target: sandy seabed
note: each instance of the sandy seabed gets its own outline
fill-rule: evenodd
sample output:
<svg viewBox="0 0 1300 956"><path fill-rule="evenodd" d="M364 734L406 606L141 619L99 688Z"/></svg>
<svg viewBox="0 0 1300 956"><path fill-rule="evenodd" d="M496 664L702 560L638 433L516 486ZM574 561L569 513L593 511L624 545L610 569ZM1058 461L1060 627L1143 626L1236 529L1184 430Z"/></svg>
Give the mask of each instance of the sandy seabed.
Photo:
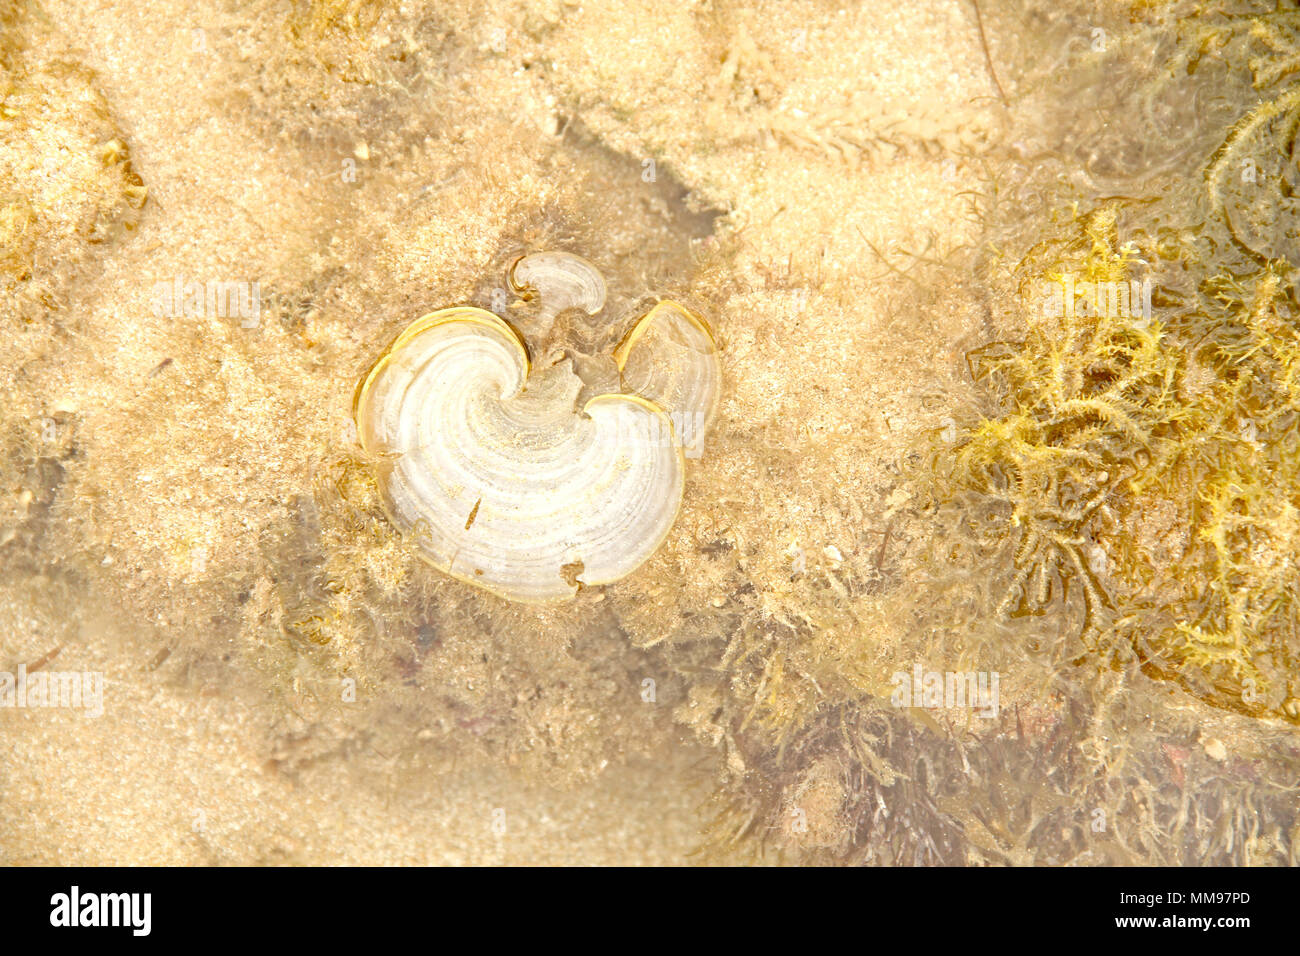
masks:
<svg viewBox="0 0 1300 956"><path fill-rule="evenodd" d="M0 125L5 297L0 306L0 671L102 674L102 716L74 708L0 708L0 861L12 864L670 864L744 861L1053 862L1174 861L1159 827L1114 846L1096 833L1097 811L1024 783L1087 758L1129 792L1123 740L1160 784L1296 769L1292 731L1208 707L1184 690L1131 669L1104 686L1119 710L1075 709L1048 662L1016 649L1040 643L994 621L975 639L924 614L956 592L926 568L926 514L911 469L919 452L980 404L965 355L1002 335L989 268L988 205L998 163L1057 122L1026 80L1093 43L1093 18L1122 31L1136 6L945 2L777 3L522 0L511 3L2 0L5 109ZM510 262L536 249L567 249L598 264L609 285L608 329L558 328L607 350L648 302L672 295L710 320L725 378L721 410L702 459L691 463L681 515L663 548L628 578L551 607L518 606L438 574L387 521L350 417L356 382L388 342L415 317L456 302L492 308ZM998 670L1001 716L888 711L892 675L918 665L943 671ZM1257 815L1245 861L1295 862L1295 817ZM257 285L258 313L226 316L188 297L194 283ZM864 794L894 808L915 837L871 842ZM980 741L990 758L966 784L945 784ZM1101 811L1142 821L1141 806L1118 799ZM1046 816L1060 832L1046 852L1036 829ZM1154 707L1164 736L1138 729Z"/></svg>

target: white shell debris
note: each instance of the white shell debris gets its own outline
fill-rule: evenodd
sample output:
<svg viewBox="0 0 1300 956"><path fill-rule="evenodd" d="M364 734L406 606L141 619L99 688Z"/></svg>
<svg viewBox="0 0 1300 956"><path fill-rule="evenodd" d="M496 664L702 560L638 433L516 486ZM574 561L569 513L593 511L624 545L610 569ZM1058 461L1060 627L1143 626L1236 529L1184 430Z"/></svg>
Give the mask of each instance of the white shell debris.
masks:
<svg viewBox="0 0 1300 956"><path fill-rule="evenodd" d="M516 601L539 602L573 597L579 586L608 583L629 574L659 547L676 518L684 486L684 464L664 409L638 395L596 395L579 412L574 402L582 384L567 361L531 376L527 351L517 331L492 313L472 307L453 307L422 317L401 334L372 368L358 389L354 411L362 445L379 463L380 482L390 514L397 526L414 533L424 557L445 572Z"/></svg>

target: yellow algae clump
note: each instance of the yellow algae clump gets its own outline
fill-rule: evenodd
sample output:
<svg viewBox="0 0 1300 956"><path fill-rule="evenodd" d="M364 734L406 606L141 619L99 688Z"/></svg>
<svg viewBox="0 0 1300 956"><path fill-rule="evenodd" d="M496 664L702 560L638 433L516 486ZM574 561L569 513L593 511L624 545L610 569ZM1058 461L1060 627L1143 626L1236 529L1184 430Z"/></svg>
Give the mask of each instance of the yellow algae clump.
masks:
<svg viewBox="0 0 1300 956"><path fill-rule="evenodd" d="M1294 596L1300 586L1300 418L1296 374L1300 343L1296 327L1294 273L1288 263L1274 262L1236 279L1220 274L1206 282L1207 299L1164 319L1130 308L1125 315L1077 298L1049 307L1025 294L1025 339L981 348L970 356L973 374L996 399L1000 412L972 425L955 445L949 489L996 504L997 521L984 532L1012 543L1002 615L1042 614L1056 600L1081 595L1083 640L1106 655L1135 652L1148 674L1177 680L1205 701L1250 714L1300 718L1300 621ZM1083 219L1077 239L1027 256L1018 269L1022 279L1044 274L1054 283L1073 276L1075 290L1136 283L1145 257L1118 242L1116 205L1105 205Z"/></svg>

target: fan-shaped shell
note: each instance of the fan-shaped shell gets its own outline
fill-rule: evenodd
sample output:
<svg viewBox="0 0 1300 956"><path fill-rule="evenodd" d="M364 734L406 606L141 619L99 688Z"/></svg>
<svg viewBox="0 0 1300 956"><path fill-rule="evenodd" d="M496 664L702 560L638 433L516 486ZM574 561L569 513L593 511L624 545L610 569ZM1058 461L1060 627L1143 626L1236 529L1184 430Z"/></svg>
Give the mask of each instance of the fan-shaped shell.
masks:
<svg viewBox="0 0 1300 956"><path fill-rule="evenodd" d="M682 496L684 464L664 410L642 396L599 394L578 411L574 403L581 383L567 362L531 375L527 350L516 331L490 311L457 306L424 316L402 333L369 372L358 391L354 410L362 446L379 461L380 481L392 520L415 535L424 557L447 573L515 600L536 602L572 597L579 584L604 584L630 573L657 549L674 522Z"/></svg>

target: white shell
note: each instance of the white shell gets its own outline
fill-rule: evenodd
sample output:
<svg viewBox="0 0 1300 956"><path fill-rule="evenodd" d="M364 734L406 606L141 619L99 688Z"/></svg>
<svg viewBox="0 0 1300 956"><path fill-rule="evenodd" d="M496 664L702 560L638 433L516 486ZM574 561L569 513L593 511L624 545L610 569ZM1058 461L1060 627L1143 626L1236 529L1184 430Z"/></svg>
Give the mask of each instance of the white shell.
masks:
<svg viewBox="0 0 1300 956"><path fill-rule="evenodd" d="M621 375L623 389L653 401L670 414L687 458L701 457L707 431L716 415L721 385L721 372L714 339L705 321L676 302L665 300L660 302L633 326L613 354Z"/></svg>
<svg viewBox="0 0 1300 956"><path fill-rule="evenodd" d="M526 348L515 330L491 312L459 306L429 314L412 324L377 362L358 389L354 410L362 446L379 461L380 482L392 520L415 535L424 557L447 573L513 600L537 602L573 597L579 586L609 583L633 571L659 547L675 520L683 493L684 463L664 410L639 396L613 394L597 395L578 412L574 401L582 384L567 362L531 375Z"/></svg>

